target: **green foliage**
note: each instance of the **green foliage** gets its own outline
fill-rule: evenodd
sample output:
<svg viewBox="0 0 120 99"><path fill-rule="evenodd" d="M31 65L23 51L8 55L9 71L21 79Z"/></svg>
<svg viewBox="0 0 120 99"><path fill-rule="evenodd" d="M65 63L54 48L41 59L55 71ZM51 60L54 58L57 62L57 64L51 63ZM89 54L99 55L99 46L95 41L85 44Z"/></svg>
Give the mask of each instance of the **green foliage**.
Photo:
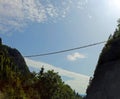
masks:
<svg viewBox="0 0 120 99"><path fill-rule="evenodd" d="M38 89L39 94L40 92L41 94L40 98L43 99L81 99L81 97L72 90L71 87L65 84L64 83L61 78L58 74L59 73L55 73L54 70L50 70L46 72L43 72L41 76L41 70L40 73L39 72L37 76L38 80L35 85L34 87L35 87L37 91ZM77 97L79 98L74 98ZM40 69L42 70L44 69Z"/></svg>
<svg viewBox="0 0 120 99"><path fill-rule="evenodd" d="M79 94L72 90L70 86L66 85L62 80L58 73L54 72L54 70L50 70L46 72L44 72L44 68L42 67L39 73L34 72L30 73L24 61L24 60L20 54L16 49L12 49L4 45L0 45L0 99L82 99Z"/></svg>
<svg viewBox="0 0 120 99"><path fill-rule="evenodd" d="M115 31L114 34L109 36L108 40L103 49L101 54L100 55L99 59L98 64L106 63L106 62L115 60L116 58L120 57L120 53L115 51L114 49L117 48L118 50L119 46L120 34L120 18L118 21L118 26ZM111 52L113 53L110 53ZM112 57L109 57L110 56Z"/></svg>

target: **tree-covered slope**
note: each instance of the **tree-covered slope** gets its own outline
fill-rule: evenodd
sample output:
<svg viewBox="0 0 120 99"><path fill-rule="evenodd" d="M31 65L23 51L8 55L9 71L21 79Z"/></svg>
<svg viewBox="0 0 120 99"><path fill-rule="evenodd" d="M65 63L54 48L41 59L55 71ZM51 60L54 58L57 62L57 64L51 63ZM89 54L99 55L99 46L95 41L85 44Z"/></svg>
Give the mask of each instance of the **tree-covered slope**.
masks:
<svg viewBox="0 0 120 99"><path fill-rule="evenodd" d="M0 48L0 65L1 69L7 68L4 66L8 65L9 65L9 66L12 70L17 72L17 71L25 76L26 74L27 76L30 72L24 60L24 59L20 53L17 49L14 49L2 44L2 40L0 40L1 41Z"/></svg>
<svg viewBox="0 0 120 99"><path fill-rule="evenodd" d="M31 73L24 60L24 59L20 53L17 49L14 49L2 44L2 40L0 38L0 99L82 99L82 97L77 93L73 90L72 90L70 86L64 83L59 75L52 70L50 70L46 72L44 72L44 68L41 68L40 72L39 73L33 72Z"/></svg>

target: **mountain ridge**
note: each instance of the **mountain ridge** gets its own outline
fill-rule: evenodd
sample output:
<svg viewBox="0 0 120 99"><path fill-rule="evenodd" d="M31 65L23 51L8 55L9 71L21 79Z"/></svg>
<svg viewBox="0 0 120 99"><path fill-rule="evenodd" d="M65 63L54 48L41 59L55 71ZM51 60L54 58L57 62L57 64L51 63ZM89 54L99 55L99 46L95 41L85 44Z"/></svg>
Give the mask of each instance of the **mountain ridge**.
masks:
<svg viewBox="0 0 120 99"><path fill-rule="evenodd" d="M21 74L25 75L24 76L30 73L30 72L27 66L23 57L19 51L17 49L13 48L10 47L2 44L2 39L0 39L0 48L1 62L3 60L4 63L5 59L9 58L7 59L12 63L8 64L11 66L14 65L16 69L14 70L21 72Z"/></svg>

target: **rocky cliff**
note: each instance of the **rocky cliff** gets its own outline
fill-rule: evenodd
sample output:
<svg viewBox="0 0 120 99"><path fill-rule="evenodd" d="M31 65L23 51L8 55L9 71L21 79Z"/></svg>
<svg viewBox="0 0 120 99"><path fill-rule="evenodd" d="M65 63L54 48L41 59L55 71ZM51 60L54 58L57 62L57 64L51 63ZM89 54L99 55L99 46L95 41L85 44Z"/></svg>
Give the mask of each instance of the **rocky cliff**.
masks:
<svg viewBox="0 0 120 99"><path fill-rule="evenodd" d="M91 79L90 84L87 90L87 95L85 99L120 99L120 27L117 28L113 36L110 36L110 37L107 42L100 55L98 63L92 80Z"/></svg>

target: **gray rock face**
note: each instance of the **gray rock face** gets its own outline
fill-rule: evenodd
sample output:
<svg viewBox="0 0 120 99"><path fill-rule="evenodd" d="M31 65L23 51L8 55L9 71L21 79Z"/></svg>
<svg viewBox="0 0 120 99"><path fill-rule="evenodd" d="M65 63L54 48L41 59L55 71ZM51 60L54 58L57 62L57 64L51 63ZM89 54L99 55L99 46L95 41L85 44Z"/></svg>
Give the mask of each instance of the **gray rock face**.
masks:
<svg viewBox="0 0 120 99"><path fill-rule="evenodd" d="M88 89L88 93L86 99L120 99L120 60L116 60L118 61L114 61L112 62L106 63L102 65L100 65L104 67L109 66L113 68L110 68L106 69L106 73L105 71L95 78L94 79L91 85Z"/></svg>
<svg viewBox="0 0 120 99"><path fill-rule="evenodd" d="M116 37L118 38L113 38L112 40L108 40L107 44L105 46L103 49L98 62L94 75L94 77L91 82L88 88L86 94L87 92L87 95L85 99L120 99L120 37Z"/></svg>

